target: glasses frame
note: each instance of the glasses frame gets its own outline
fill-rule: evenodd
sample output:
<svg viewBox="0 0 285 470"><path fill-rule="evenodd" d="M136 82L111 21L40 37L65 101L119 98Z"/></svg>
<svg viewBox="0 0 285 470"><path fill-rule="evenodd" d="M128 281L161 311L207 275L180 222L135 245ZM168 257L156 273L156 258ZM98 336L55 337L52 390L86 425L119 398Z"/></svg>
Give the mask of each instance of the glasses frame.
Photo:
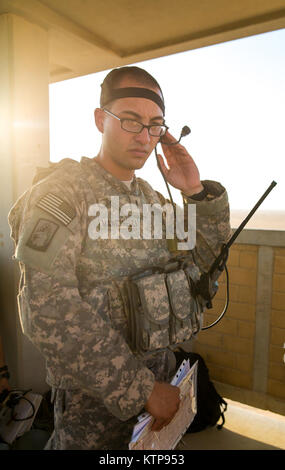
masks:
<svg viewBox="0 0 285 470"><path fill-rule="evenodd" d="M121 118L117 116L108 110L104 108L103 109L104 113L105 112L116 119L119 120L121 124L121 128L127 132L138 134L142 132L144 128L147 128L148 132L151 137L155 137L159 138L164 136L168 130L170 128L165 124L157 124L145 125L134 119L126 118ZM133 121L141 125L141 127L140 131L132 131L124 128L123 125L124 121ZM165 128L165 132L159 135L154 135L150 133L151 128L154 127L160 126Z"/></svg>

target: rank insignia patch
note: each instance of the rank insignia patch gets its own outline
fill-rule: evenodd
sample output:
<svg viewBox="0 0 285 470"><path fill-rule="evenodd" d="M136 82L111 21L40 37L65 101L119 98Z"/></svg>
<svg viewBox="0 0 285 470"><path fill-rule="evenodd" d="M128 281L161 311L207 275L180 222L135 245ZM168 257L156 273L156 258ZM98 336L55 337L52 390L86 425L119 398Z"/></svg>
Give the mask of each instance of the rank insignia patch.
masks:
<svg viewBox="0 0 285 470"><path fill-rule="evenodd" d="M42 252L46 251L59 227L59 225L49 220L43 219L39 219L31 235L26 244L30 248L38 251L42 251Z"/></svg>
<svg viewBox="0 0 285 470"><path fill-rule="evenodd" d="M36 205L43 210L47 212L57 219L66 226L72 221L76 214L74 208L57 196L51 193L48 193L42 198L38 201Z"/></svg>

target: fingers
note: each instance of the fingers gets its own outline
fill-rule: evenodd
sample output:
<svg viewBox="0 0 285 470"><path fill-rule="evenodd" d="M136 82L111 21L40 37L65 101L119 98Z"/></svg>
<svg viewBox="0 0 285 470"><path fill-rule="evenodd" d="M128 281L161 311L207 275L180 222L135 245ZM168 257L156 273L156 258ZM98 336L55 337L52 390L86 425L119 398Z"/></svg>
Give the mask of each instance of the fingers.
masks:
<svg viewBox="0 0 285 470"><path fill-rule="evenodd" d="M186 148L178 142L178 139L177 139L168 132L163 136L162 141L160 141L162 147L165 152L165 150L168 151L175 149L173 148L179 149L177 148L184 149ZM174 144L176 145L173 145Z"/></svg>
<svg viewBox="0 0 285 470"><path fill-rule="evenodd" d="M159 153L157 156L159 164L159 166L165 176L167 176L168 171L169 171L164 162L163 158Z"/></svg>
<svg viewBox="0 0 285 470"><path fill-rule="evenodd" d="M153 424L151 428L152 431L157 431L157 432L162 430L163 428L164 427L168 425L171 421L173 417L170 417L172 418L167 420L159 419L155 419Z"/></svg>
<svg viewBox="0 0 285 470"><path fill-rule="evenodd" d="M177 142L177 138L176 140L168 131L163 137L163 141L167 143L165 143L161 142L162 149L167 161L167 164L170 166L175 163L179 163L181 162L181 158L185 158L186 157L188 159L190 155L189 154L183 145L179 144L174 145L170 145L168 144L173 144Z"/></svg>
<svg viewBox="0 0 285 470"><path fill-rule="evenodd" d="M168 130L163 137L160 139L162 139L161 144L162 146L165 141L168 145L170 143L174 143L178 140L177 139L176 140Z"/></svg>
<svg viewBox="0 0 285 470"><path fill-rule="evenodd" d="M163 428L164 424L164 420L159 419L155 419L151 428L152 431L159 431Z"/></svg>
<svg viewBox="0 0 285 470"><path fill-rule="evenodd" d="M151 428L152 431L159 431L163 428L167 426L172 420L174 417L176 413L176 411L171 417L167 419L157 418L155 419Z"/></svg>
<svg viewBox="0 0 285 470"><path fill-rule="evenodd" d="M163 417L157 418L155 418L151 428L152 431L156 431L158 432L160 431L170 423L176 414L180 406L181 400L181 395L180 393L178 398L175 411L172 412L171 416L166 417L162 418Z"/></svg>

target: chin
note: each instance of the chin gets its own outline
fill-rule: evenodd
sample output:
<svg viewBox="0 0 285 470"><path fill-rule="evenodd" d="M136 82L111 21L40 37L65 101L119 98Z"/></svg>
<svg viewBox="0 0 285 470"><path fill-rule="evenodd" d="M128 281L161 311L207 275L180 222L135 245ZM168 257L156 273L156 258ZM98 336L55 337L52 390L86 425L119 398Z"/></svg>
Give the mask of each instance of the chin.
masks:
<svg viewBox="0 0 285 470"><path fill-rule="evenodd" d="M133 170L142 168L146 162L149 156L148 154L147 156L141 157L136 157L134 156L125 160L125 167Z"/></svg>
<svg viewBox="0 0 285 470"><path fill-rule="evenodd" d="M137 170L142 168L145 164L146 163L146 159L144 159L144 160L140 162L138 161L132 164L130 164L130 168L134 169L132 170Z"/></svg>

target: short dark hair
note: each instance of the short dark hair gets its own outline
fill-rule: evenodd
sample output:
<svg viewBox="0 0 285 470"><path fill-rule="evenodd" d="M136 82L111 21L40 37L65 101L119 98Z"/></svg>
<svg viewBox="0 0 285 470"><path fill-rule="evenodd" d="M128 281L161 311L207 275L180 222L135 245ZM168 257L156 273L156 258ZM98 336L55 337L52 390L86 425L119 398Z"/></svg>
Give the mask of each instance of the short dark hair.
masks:
<svg viewBox="0 0 285 470"><path fill-rule="evenodd" d="M151 88L158 88L160 91L163 99L163 94L160 86L155 78L145 70L139 67L133 66L126 66L117 68L110 71L105 78L101 85L100 106L101 108L105 100L106 95L108 95L110 90L118 88L122 79L126 77L130 77L144 85Z"/></svg>

